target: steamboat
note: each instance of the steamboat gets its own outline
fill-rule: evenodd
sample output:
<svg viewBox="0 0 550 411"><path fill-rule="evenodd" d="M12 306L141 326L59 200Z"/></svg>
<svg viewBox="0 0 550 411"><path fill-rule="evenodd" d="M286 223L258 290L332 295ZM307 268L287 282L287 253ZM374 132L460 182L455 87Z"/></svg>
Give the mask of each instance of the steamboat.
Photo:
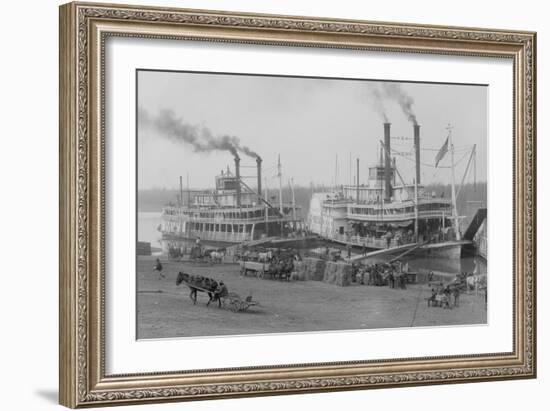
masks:
<svg viewBox="0 0 550 411"><path fill-rule="evenodd" d="M414 124L413 130L413 147L415 167L415 177L412 182L406 183L397 167L396 158L392 158L391 139L391 123L384 123L384 139L380 143L380 158L377 164L369 168L366 183L360 180L359 158L354 184L341 186L329 192L314 193L311 200L308 218L308 229L327 240L374 252L360 254L357 259L365 258L370 255L403 255L408 253L421 257L438 257L455 260L460 259L463 250L473 249L473 238L486 217L486 208L484 218L475 218L463 235L460 228L460 217L457 212L456 200L459 193L455 186L454 151L450 126L446 142L439 152L438 157L443 156L450 150L452 174L452 198L446 198L433 192L428 192L421 183L420 140L420 125ZM472 147L462 182L466 176L475 154L475 146Z"/></svg>
<svg viewBox="0 0 550 411"><path fill-rule="evenodd" d="M280 156L277 164L279 181L278 200L274 205L269 201L266 183L262 195L262 158L256 157L257 183L254 189L247 184L241 174L241 158L234 152L234 170L222 170L215 178L215 188L211 190L190 190L188 186L184 193L180 176L180 195L177 203L163 207L159 229L163 253L168 253L170 249L181 249L192 243L202 243L206 245L224 247L241 243L259 243L268 239L279 240L297 236L304 229L300 206L296 206L291 183L292 201L284 203L282 193L281 167Z"/></svg>

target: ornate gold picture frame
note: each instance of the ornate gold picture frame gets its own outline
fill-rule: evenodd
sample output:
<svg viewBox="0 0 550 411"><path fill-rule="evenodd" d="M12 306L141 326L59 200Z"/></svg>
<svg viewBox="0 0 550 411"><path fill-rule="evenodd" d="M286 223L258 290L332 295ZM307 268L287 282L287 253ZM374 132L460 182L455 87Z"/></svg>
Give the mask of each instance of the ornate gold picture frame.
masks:
<svg viewBox="0 0 550 411"><path fill-rule="evenodd" d="M60 315L60 403L70 408L136 403L284 394L527 378L536 377L536 34L529 32L358 21L194 10L84 3L70 3L60 7ZM513 255L512 351L481 354L363 360L355 358L348 361L255 366L244 363L239 367L125 374L106 374L106 333L105 296L106 292L105 211L110 205L105 200L106 175L105 116L106 83L105 78L106 40L117 37L179 41L196 41L267 46L325 48L427 55L469 56L506 59L513 63L513 78L509 80L513 91L513 143L513 233Z"/></svg>

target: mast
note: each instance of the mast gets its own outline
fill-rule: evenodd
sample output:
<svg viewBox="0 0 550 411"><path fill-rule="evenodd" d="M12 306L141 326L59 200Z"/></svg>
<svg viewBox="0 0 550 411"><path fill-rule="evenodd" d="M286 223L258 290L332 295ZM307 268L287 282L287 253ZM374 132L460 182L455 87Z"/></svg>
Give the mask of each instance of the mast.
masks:
<svg viewBox="0 0 550 411"><path fill-rule="evenodd" d="M336 154L335 161L335 191L337 191L338 187L338 154Z"/></svg>
<svg viewBox="0 0 550 411"><path fill-rule="evenodd" d="M282 215L283 215L283 211L282 192L282 175L281 168L280 153L278 156L278 162L277 166L278 168L278 172L277 176L279 180L279 210L281 214Z"/></svg>
<svg viewBox="0 0 550 411"><path fill-rule="evenodd" d="M179 191L180 189L179 196L179 211L178 209L179 216L178 220L179 224L179 232L181 236L181 233L182 235L184 222L183 221L183 214L181 214L181 210L183 207L183 186L182 177L180 174L179 179Z"/></svg>
<svg viewBox="0 0 550 411"><path fill-rule="evenodd" d="M179 197L179 206L182 207L183 205L183 186L182 177L180 174L179 179L179 186L180 190Z"/></svg>
<svg viewBox="0 0 550 411"><path fill-rule="evenodd" d="M191 203L191 197L189 185L189 174L187 171L187 206L190 207Z"/></svg>
<svg viewBox="0 0 550 411"><path fill-rule="evenodd" d="M460 236L458 228L458 217L456 200L455 179L454 149L454 145L452 141L452 129L453 127L449 124L447 127L448 132L448 136L451 154L451 178L452 198L453 216L454 222L455 238L457 241L460 240Z"/></svg>
<svg viewBox="0 0 550 411"><path fill-rule="evenodd" d="M352 158L352 154L350 151L349 156L349 183L350 189L353 184L352 172L353 166Z"/></svg>
<svg viewBox="0 0 550 411"><path fill-rule="evenodd" d="M190 187L189 186L189 172L186 173L187 185L187 206L188 208L191 207ZM191 229L192 228L188 220L185 224L185 232L188 234L190 234ZM183 203L183 199L182 197L182 201Z"/></svg>
<svg viewBox="0 0 550 411"><path fill-rule="evenodd" d="M280 234L282 237L283 233L283 216L284 218L283 211L282 190L282 174L281 170L280 153L278 156L278 169L279 189L279 209L281 218L280 221Z"/></svg>
<svg viewBox="0 0 550 411"><path fill-rule="evenodd" d="M269 200L268 193L267 181L267 177L264 177L264 195L265 201L266 199L264 214L265 212L265 233L268 238L269 234L269 228L268 224L269 212L269 208L267 204Z"/></svg>
<svg viewBox="0 0 550 411"><path fill-rule="evenodd" d="M291 190L292 198L292 213L293 219L295 222L296 218L296 212L295 205L296 207L295 199L295 195L293 182L293 178L290 178L289 181L289 185Z"/></svg>

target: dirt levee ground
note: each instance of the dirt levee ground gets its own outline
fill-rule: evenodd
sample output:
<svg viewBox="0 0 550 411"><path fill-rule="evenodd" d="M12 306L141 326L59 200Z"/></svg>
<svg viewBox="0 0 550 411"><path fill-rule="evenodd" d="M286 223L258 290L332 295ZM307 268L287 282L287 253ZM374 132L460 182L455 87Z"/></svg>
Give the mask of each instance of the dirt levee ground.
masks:
<svg viewBox="0 0 550 411"><path fill-rule="evenodd" d="M417 284L409 285L405 290L355 284L348 287L341 287L319 281L294 281L288 282L240 276L238 264L217 264L170 262L163 260L165 278L159 279L157 274L153 272L154 257L139 257L137 268L137 316L138 338L181 337L334 330L477 324L486 324L487 316L484 295L461 294L459 307L448 309L427 306L426 298L430 297L430 286ZM225 282L229 289L244 298L250 294L262 305L252 307L247 311L236 313L226 309L219 309L216 303L206 307L208 297L203 293L198 293L198 301L195 306L189 296L189 289L184 285L176 286L176 278L178 271L207 276Z"/></svg>

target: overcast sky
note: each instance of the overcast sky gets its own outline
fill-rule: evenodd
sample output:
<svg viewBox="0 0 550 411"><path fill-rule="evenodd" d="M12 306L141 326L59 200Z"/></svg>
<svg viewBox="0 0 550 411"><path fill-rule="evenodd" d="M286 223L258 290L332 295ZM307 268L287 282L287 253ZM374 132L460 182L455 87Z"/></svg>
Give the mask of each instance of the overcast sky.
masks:
<svg viewBox="0 0 550 411"><path fill-rule="evenodd" d="M383 85L377 81L170 72L138 71L138 189L158 187L174 188L179 185L179 176L189 174L191 188L212 188L215 175L228 165L233 169L233 157L228 151L195 152L189 144L170 138L151 122L142 121L145 117L155 120L164 110L171 110L181 124L199 129L207 128L213 137L226 135L238 138L240 143L257 152L264 160L264 174L273 188L277 183L275 178L277 155L281 156L285 184L291 176L296 185L334 184L338 156L338 184L350 182L350 154L353 162L352 175L354 179L356 158L361 159L360 179L364 183L368 166L375 164L379 156L379 140L383 138L383 119L380 108L381 102L392 125L392 136L406 139L392 139L392 149L408 153L412 148L413 126L396 101L385 94ZM422 171L422 183L450 183L450 169L433 167L436 151L444 144L447 134L446 126L450 123L457 152L455 161L463 160L457 165L457 184L462 177L466 164L465 149L477 144L477 181L486 181L487 86L414 83L399 83L403 92L413 99L412 108L421 127L421 147L428 149L421 152ZM413 156L397 157L397 166L404 179L411 182L414 175ZM242 165L255 165L254 159L241 154ZM448 154L439 166L448 166L451 158ZM251 175L254 170L243 168L242 175ZM381 100L376 98L376 91L380 92ZM467 181L474 181L472 172Z"/></svg>

